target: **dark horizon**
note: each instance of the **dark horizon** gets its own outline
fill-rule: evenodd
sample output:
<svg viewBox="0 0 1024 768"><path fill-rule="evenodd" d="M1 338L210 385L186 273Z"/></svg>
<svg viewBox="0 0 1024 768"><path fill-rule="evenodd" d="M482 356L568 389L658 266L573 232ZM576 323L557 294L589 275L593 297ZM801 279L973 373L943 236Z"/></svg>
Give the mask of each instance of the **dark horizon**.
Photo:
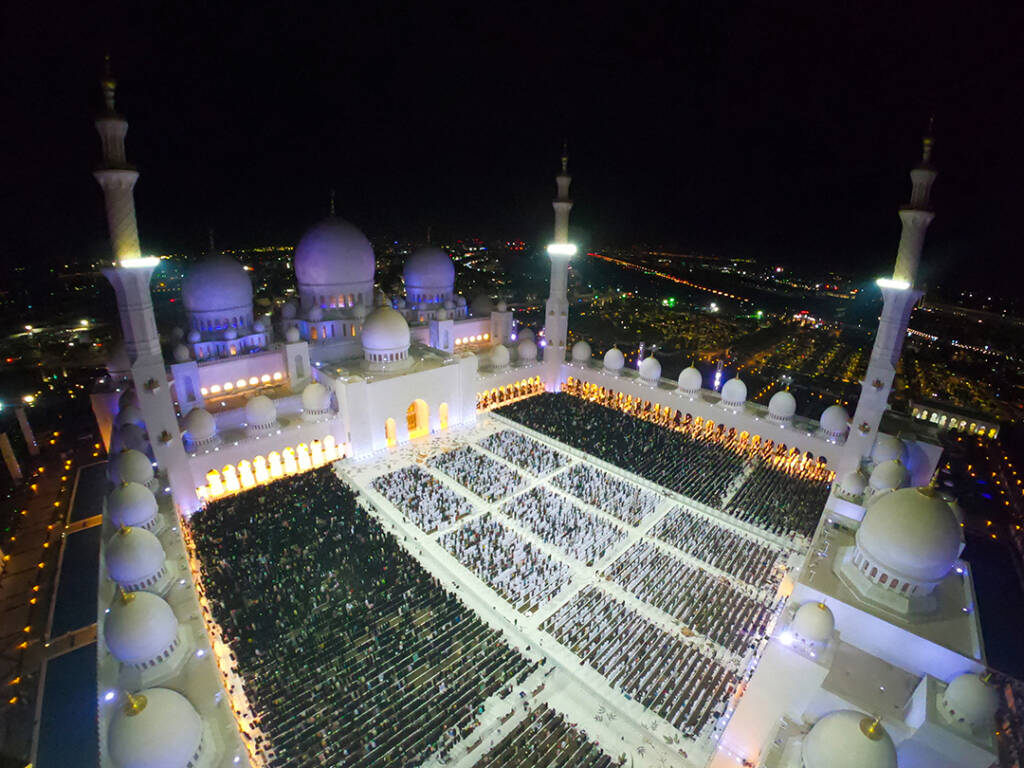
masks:
<svg viewBox="0 0 1024 768"><path fill-rule="evenodd" d="M68 8L59 21L24 7L8 13L6 100L23 119L8 121L8 240L0 258L5 269L27 260L41 267L104 254L107 245L102 196L90 173L100 154L92 124L104 52L112 54L119 108L129 121L128 155L142 173L135 193L142 239L147 252L202 251L211 226L223 248L294 243L306 228L327 214L330 189L336 189L338 213L374 237L466 237L547 239L560 143L569 140L574 237L586 246L656 244L676 249L818 267L826 259L853 275L883 274L894 261L900 228L896 210L909 196L908 172L920 156L920 138L932 113L936 114L936 218L926 243L923 280L949 283L955 268L971 267L957 282L998 292L1024 275L1015 253L1016 135L1023 111L1011 88L1023 72L1014 36L1023 12L973 9L969 19L928 5L821 11L810 5L771 10L740 3L685 12L656 9L636 19L607 6L573 14L517 9L517 16L357 5L328 14L295 2L279 14L244 15L198 6Z"/></svg>

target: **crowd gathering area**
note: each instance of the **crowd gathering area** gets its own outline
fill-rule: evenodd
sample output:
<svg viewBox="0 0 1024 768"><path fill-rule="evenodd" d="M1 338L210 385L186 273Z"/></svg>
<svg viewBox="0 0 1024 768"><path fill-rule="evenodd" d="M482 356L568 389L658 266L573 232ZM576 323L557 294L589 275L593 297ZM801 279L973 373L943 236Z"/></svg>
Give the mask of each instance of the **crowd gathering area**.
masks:
<svg viewBox="0 0 1024 768"><path fill-rule="evenodd" d="M795 542L809 540L817 525L834 475L818 462L786 451L783 445L773 445L698 419L609 392L589 393L586 398L581 391L542 394L501 407L496 413L604 461L611 463L702 505L727 514L755 528Z"/></svg>
<svg viewBox="0 0 1024 768"><path fill-rule="evenodd" d="M710 752L737 694L752 673L781 606L780 583L823 506L822 482L730 445L562 393L537 395L480 418L477 425L377 457L316 470L210 503L189 521L189 537L200 565L200 583L265 744L256 745L271 766L376 765L551 766L602 768L644 758L643 748L589 737L595 699L584 686L596 686L645 730L651 713L662 720L664 744L682 744L695 755ZM576 697L554 704L537 679L558 670Z"/></svg>

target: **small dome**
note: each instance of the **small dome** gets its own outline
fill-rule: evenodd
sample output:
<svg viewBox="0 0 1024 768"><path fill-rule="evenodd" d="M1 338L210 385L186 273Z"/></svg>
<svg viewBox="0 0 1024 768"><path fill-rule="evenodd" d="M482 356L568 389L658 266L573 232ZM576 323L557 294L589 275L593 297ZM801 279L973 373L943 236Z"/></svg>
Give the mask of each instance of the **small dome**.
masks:
<svg viewBox="0 0 1024 768"><path fill-rule="evenodd" d="M410 343L410 333L408 324L403 316L396 310L389 307L379 307L368 315L362 329L362 345L365 351L380 352L392 352L398 350L407 350Z"/></svg>
<svg viewBox="0 0 1024 768"><path fill-rule="evenodd" d="M130 665L136 665L151 661L162 655L177 640L178 622L171 607L161 596L148 592L140 591L128 593L123 597L117 597L111 606L103 625L104 637L108 650L120 662Z"/></svg>
<svg viewBox="0 0 1024 768"><path fill-rule="evenodd" d="M588 342L581 340L573 345L571 354L573 362L586 362L590 360L592 355L591 347Z"/></svg>
<svg viewBox="0 0 1024 768"><path fill-rule="evenodd" d="M143 414L140 408L132 404L128 404L119 411L114 422L115 427L120 428L128 424L134 424L145 428L145 422Z"/></svg>
<svg viewBox="0 0 1024 768"><path fill-rule="evenodd" d="M853 710L841 710L828 714L818 720L804 739L802 746L802 768L897 768L896 750L889 734L869 716Z"/></svg>
<svg viewBox="0 0 1024 768"><path fill-rule="evenodd" d="M850 417L846 410L837 403L825 409L820 418L819 427L823 432L832 437L839 437L845 434L849 423Z"/></svg>
<svg viewBox="0 0 1024 768"><path fill-rule="evenodd" d="M299 342L301 337L298 327L294 326L289 326L285 332L285 339L287 343L295 343Z"/></svg>
<svg viewBox="0 0 1024 768"><path fill-rule="evenodd" d="M886 491L901 488L907 483L909 475L906 469L898 459L891 459L876 465L870 475L869 484L874 491Z"/></svg>
<svg viewBox="0 0 1024 768"><path fill-rule="evenodd" d="M323 318L324 313L322 307L318 305L311 307L308 313L307 318L310 322L320 322Z"/></svg>
<svg viewBox="0 0 1024 768"><path fill-rule="evenodd" d="M835 625L834 617L830 609L822 602L808 602L798 608L790 625L790 630L797 636L810 643L821 644L828 642L831 638Z"/></svg>
<svg viewBox="0 0 1024 768"><path fill-rule="evenodd" d="M316 413L320 413L328 409L330 401L330 392L323 384L317 381L313 381L304 388L301 396L302 406L304 410Z"/></svg>
<svg viewBox="0 0 1024 768"><path fill-rule="evenodd" d="M523 340L536 341L534 332L531 328L527 327L523 327L518 330L517 335L517 340L521 341Z"/></svg>
<svg viewBox="0 0 1024 768"><path fill-rule="evenodd" d="M973 673L965 673L953 678L940 698L940 711L950 723L965 723L970 730L989 733L995 729L995 715L999 705L999 695L995 687L984 681L981 676Z"/></svg>
<svg viewBox="0 0 1024 768"><path fill-rule="evenodd" d="M527 362L534 361L537 359L538 351L537 345L530 339L520 340L517 346L517 350L520 361Z"/></svg>
<svg viewBox="0 0 1024 768"><path fill-rule="evenodd" d="M618 348L613 346L605 354L603 360L603 364L606 369L612 371L621 371L624 366L625 360L623 353Z"/></svg>
<svg viewBox="0 0 1024 768"><path fill-rule="evenodd" d="M745 383L737 376L727 381L723 386L721 392L721 402L725 405L733 407L738 407L743 405L747 398L747 388Z"/></svg>
<svg viewBox="0 0 1024 768"><path fill-rule="evenodd" d="M184 339L185 335L184 331L181 327L175 326L177 327L172 328L170 335L171 341L178 342Z"/></svg>
<svg viewBox="0 0 1024 768"><path fill-rule="evenodd" d="M499 368L507 366L510 360L510 354L508 348L503 345L499 344L493 347L490 352L489 359L491 366L495 368Z"/></svg>
<svg viewBox="0 0 1024 768"><path fill-rule="evenodd" d="M443 308L440 309L436 310L435 315L435 319L439 321L448 320L448 311Z"/></svg>
<svg viewBox="0 0 1024 768"><path fill-rule="evenodd" d="M508 311L508 307L507 302L503 300L498 300L496 307L496 311L504 313Z"/></svg>
<svg viewBox="0 0 1024 768"><path fill-rule="evenodd" d="M208 258L188 269L182 284L182 297L186 310L191 313L213 312L251 306L253 295L251 282L244 268L240 263L228 256L220 254Z"/></svg>
<svg viewBox="0 0 1024 768"><path fill-rule="evenodd" d="M294 265L297 281L302 286L320 286L372 282L375 272L375 258L372 246L363 233L349 222L336 218L331 218L313 227L302 237L294 252Z"/></svg>
<svg viewBox="0 0 1024 768"><path fill-rule="evenodd" d="M639 376L643 379L650 382L656 382L660 379L662 368L661 363L652 355L643 359L639 367Z"/></svg>
<svg viewBox="0 0 1024 768"><path fill-rule="evenodd" d="M887 461L903 458L904 450L904 445L899 439L891 435L879 433L871 452L871 459L873 463L877 465Z"/></svg>
<svg viewBox="0 0 1024 768"><path fill-rule="evenodd" d="M840 482L840 489L848 495L858 497L863 494L867 486L867 480L859 470L854 470L844 475Z"/></svg>
<svg viewBox="0 0 1024 768"><path fill-rule="evenodd" d="M901 489L886 494L870 505L856 534L856 548L881 569L901 578L919 582L936 582L945 577L954 565L961 550L961 529L950 507L930 487Z"/></svg>
<svg viewBox="0 0 1024 768"><path fill-rule="evenodd" d="M132 449L126 449L118 454L113 461L115 462L115 474L112 479L117 483L132 482L146 486L154 477L153 466L148 456L140 451Z"/></svg>
<svg viewBox="0 0 1024 768"><path fill-rule="evenodd" d="M266 329L266 324L262 321L258 320L253 323L252 328L253 333L264 333Z"/></svg>
<svg viewBox="0 0 1024 768"><path fill-rule="evenodd" d="M187 337L187 341L191 344L195 344L201 342L201 335L200 331L193 329L188 332Z"/></svg>
<svg viewBox="0 0 1024 768"><path fill-rule="evenodd" d="M108 752L116 768L183 768L193 760L193 756L203 748L203 723L193 706L181 693L165 688L147 688L135 695L135 707L127 703L114 710L108 733Z"/></svg>
<svg viewBox="0 0 1024 768"><path fill-rule="evenodd" d="M678 378L678 388L684 392L691 394L696 394L701 390L703 381L702 375L696 367L690 366L681 371Z"/></svg>
<svg viewBox="0 0 1024 768"><path fill-rule="evenodd" d="M143 528L122 527L111 538L105 550L105 560L109 577L118 584L127 589L135 588L158 574L165 566L165 552L158 538L151 532Z"/></svg>
<svg viewBox="0 0 1024 768"><path fill-rule="evenodd" d="M200 442L211 439L216 433L216 425L213 416L203 408L197 407L191 410L186 416L183 424L186 435L192 442Z"/></svg>
<svg viewBox="0 0 1024 768"><path fill-rule="evenodd" d="M158 512L157 502L152 492L143 485L132 482L121 484L110 493L107 499L107 507L109 518L114 525L129 527L150 527Z"/></svg>
<svg viewBox="0 0 1024 768"><path fill-rule="evenodd" d="M144 451L148 448L148 442L144 428L135 423L128 423L116 430L116 436L120 447Z"/></svg>
<svg viewBox="0 0 1024 768"><path fill-rule="evenodd" d="M455 276L455 268L449 255L438 247L422 247L413 252L406 261L403 268L403 279L407 294L416 295L422 292L430 295L452 293Z"/></svg>
<svg viewBox="0 0 1024 768"><path fill-rule="evenodd" d="M470 306L470 313L476 317L481 317L489 315L494 309L494 305L489 296L482 294L474 298Z"/></svg>
<svg viewBox="0 0 1024 768"><path fill-rule="evenodd" d="M778 420L791 420L796 412L797 405L794 397L788 390L780 390L771 397L768 407L769 415Z"/></svg>
<svg viewBox="0 0 1024 768"><path fill-rule="evenodd" d="M187 362L190 358L190 350L185 344L176 344L173 349L173 357L176 363L182 363Z"/></svg>
<svg viewBox="0 0 1024 768"><path fill-rule="evenodd" d="M258 395L247 400L245 407L245 413L246 421L249 426L265 426L275 422L277 417L276 406L273 401L265 395Z"/></svg>
<svg viewBox="0 0 1024 768"><path fill-rule="evenodd" d="M297 312L296 304L292 301L290 301L281 306L281 315L282 319L289 320L295 319Z"/></svg>

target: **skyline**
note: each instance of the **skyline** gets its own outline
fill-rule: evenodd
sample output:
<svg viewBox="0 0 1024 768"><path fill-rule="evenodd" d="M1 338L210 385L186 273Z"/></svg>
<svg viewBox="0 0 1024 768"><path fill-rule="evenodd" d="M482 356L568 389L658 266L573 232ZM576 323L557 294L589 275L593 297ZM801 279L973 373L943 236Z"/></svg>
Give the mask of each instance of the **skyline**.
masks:
<svg viewBox="0 0 1024 768"><path fill-rule="evenodd" d="M340 214L373 236L413 238L462 236L548 238L554 172L562 140L568 139L576 200L573 235L584 246L647 244L803 266L833 257L837 268L856 273L876 273L892 262L899 231L896 209L905 201L928 115L936 113L936 163L943 178L924 268L927 282L948 280L956 263L973 263L978 281L993 268L1014 277L1012 134L1021 108L1001 91L1013 65L1009 28L983 12L958 26L940 12L922 16L916 8L833 17L831 35L819 31L815 15L737 9L692 14L685 26L623 23L620 40L607 36L599 56L582 43L593 30L579 23L561 47L544 45L554 35L529 15L504 24L505 35L486 34L499 20L485 15L444 32L463 39L465 55L440 45L402 47L403 34L381 41L385 9L348 22L342 51L313 29L315 19L294 8L290 25L274 26L272 17L232 17L224 11L72 13L69 22L96 31L73 40L29 22L10 52L51 52L44 65L8 82L11 97L40 118L9 127L22 151L12 161L12 234L1 263L13 264L26 252L41 253L40 265L104 252L102 208L85 158L96 159L91 121L104 51L111 51L122 111L129 121L128 153L142 173L137 189L141 234L147 251L202 250L210 227L227 247L294 243L308 226L326 215L332 187ZM539 55L505 56L502 45L532 31ZM428 40L439 20L427 15L419 31Z"/></svg>

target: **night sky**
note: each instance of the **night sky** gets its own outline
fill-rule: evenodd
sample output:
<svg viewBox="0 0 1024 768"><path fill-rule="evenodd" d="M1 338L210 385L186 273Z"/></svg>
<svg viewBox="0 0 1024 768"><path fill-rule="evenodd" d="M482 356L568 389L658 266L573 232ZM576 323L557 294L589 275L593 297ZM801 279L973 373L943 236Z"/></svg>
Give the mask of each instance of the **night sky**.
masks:
<svg viewBox="0 0 1024 768"><path fill-rule="evenodd" d="M69 257L104 253L107 247L101 195L89 172L100 156L92 121L104 51L112 54L121 110L129 120L128 155L142 171L136 198L145 250L199 252L212 226L222 247L294 243L305 228L327 213L330 188L337 188L337 210L373 237L438 237L549 237L554 174L562 139L570 145L575 235L585 247L646 244L804 265L831 262L858 275L880 274L893 262L900 229L895 210L909 195L908 171L920 154L920 136L934 111L939 175L933 199L938 214L926 246L927 280L949 284L954 268L960 279L1006 292L1024 273L1018 253L1022 59L1019 43L1024 4L899 3L757 3L642 3L640 12L594 2L557 12L548 4L479 3L460 9L423 4L294 2L269 11L185 3L9 4L4 22L4 238L0 245L0 263L57 264Z"/></svg>

